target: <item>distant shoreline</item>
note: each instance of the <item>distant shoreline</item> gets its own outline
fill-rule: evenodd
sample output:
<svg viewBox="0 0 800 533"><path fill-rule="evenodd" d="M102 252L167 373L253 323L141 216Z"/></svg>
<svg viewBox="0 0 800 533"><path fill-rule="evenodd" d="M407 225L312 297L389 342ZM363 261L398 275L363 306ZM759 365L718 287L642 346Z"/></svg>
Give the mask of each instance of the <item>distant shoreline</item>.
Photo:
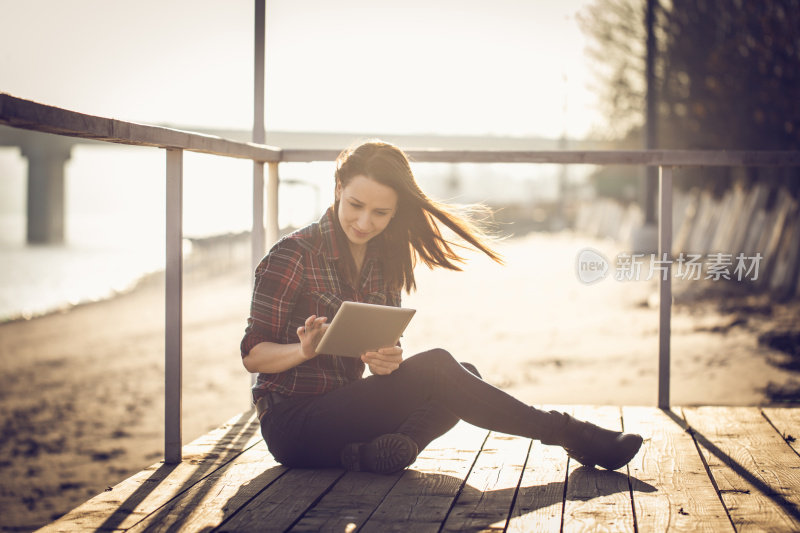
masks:
<svg viewBox="0 0 800 533"><path fill-rule="evenodd" d="M185 238L191 245L190 253L184 256L184 277L196 276L210 270L217 271L223 268L230 268L247 265L249 258L249 231L239 233L231 233L199 238ZM99 296L82 295L84 297L71 301L63 301L37 309L17 311L0 316L0 324L22 322L46 316L68 312L73 309L114 299L137 290L142 287L154 283L163 283L165 268L161 267L140 272L121 288L109 287L94 287L94 292L103 294ZM31 253L41 252L42 247L31 247Z"/></svg>
<svg viewBox="0 0 800 533"><path fill-rule="evenodd" d="M188 237L184 240L191 242L191 252L184 257L184 273L186 277L211 274L232 268L247 268L250 260L250 230L236 233L225 233L198 238ZM74 302L65 302L43 309L29 312L21 311L0 317L0 325L18 322L23 322L55 314L65 313L77 308L114 299L137 290L146 285L154 283L163 283L165 269L162 267L142 274L122 290L109 289L104 297L90 297ZM497 222L502 235L504 229L511 227L519 231L508 236L509 239L516 239L543 229L533 222L516 221L502 215ZM286 227L281 230L281 236L288 234L299 228Z"/></svg>

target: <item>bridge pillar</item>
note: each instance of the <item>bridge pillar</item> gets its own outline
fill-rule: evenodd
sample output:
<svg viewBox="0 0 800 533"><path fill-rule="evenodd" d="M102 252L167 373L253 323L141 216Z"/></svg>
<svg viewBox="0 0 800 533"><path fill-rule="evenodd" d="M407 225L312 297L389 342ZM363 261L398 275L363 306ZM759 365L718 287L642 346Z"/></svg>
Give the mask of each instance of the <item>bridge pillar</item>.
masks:
<svg viewBox="0 0 800 533"><path fill-rule="evenodd" d="M64 167L70 156L71 144L43 142L26 143L21 146L22 155L28 159L27 214L27 243L32 244L60 244L64 242L65 198L65 178Z"/></svg>

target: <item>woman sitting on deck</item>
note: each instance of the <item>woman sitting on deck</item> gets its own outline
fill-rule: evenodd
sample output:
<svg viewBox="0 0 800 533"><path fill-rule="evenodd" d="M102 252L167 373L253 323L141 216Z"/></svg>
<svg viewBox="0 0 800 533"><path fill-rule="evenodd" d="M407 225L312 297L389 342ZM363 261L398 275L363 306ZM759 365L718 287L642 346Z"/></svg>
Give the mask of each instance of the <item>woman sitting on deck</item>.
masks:
<svg viewBox="0 0 800 533"><path fill-rule="evenodd" d="M440 231L440 223L497 262L502 262L472 222L427 197L417 184L405 154L395 146L380 142L369 142L343 152L337 160L335 203L318 221L278 241L257 267L250 315L241 347L244 367L259 376L253 392L264 439L276 460L290 467L343 467L349 470L393 473L413 464L419 451L462 419L481 428L540 440L543 444L564 446L570 456L585 465L616 469L628 463L641 448L641 436L607 430L556 411L544 412L526 404L482 380L474 366L456 361L446 350L434 349L404 359L401 346L389 346L357 358L315 354L315 348L342 302L348 300L400 307L401 290L415 290L414 265L419 258L428 266L460 270L456 263L463 261ZM362 377L366 363L373 375Z"/></svg>

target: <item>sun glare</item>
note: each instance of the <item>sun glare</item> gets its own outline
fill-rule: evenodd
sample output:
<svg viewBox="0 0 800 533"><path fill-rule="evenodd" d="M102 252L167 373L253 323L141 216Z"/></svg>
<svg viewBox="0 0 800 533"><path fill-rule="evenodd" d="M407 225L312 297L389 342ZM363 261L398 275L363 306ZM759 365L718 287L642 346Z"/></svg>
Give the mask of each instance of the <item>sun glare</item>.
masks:
<svg viewBox="0 0 800 533"><path fill-rule="evenodd" d="M349 0L333 3L317 0L299 4L286 0L267 1L266 88L268 130L493 134L498 135L585 136L594 117L593 98L587 86L584 40L574 15L587 1L537 2L502 0L492 3L409 0L400 9L389 4ZM3 90L15 96L125 120L193 126L252 128L253 35L252 1L204 2L142 0L133 5L98 1L49 4L47 19L36 18L36 4L1 0L3 11L19 21L37 20L37 32L32 32L26 23L10 25L0 34L2 49L26 49L26 54L0 54ZM115 41L113 52L94 43Z"/></svg>

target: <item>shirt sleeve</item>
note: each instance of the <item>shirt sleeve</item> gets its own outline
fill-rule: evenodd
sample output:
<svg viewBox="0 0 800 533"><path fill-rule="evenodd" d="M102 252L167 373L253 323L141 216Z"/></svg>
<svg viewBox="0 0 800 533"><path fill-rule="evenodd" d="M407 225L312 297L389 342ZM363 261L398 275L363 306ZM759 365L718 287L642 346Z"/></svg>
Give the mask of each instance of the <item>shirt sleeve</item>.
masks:
<svg viewBox="0 0 800 533"><path fill-rule="evenodd" d="M295 305L303 284L303 253L299 246L290 239L277 243L256 269L254 288L246 330L240 346L242 357L246 356L254 346L262 342L272 342L285 343L289 336L287 331Z"/></svg>

